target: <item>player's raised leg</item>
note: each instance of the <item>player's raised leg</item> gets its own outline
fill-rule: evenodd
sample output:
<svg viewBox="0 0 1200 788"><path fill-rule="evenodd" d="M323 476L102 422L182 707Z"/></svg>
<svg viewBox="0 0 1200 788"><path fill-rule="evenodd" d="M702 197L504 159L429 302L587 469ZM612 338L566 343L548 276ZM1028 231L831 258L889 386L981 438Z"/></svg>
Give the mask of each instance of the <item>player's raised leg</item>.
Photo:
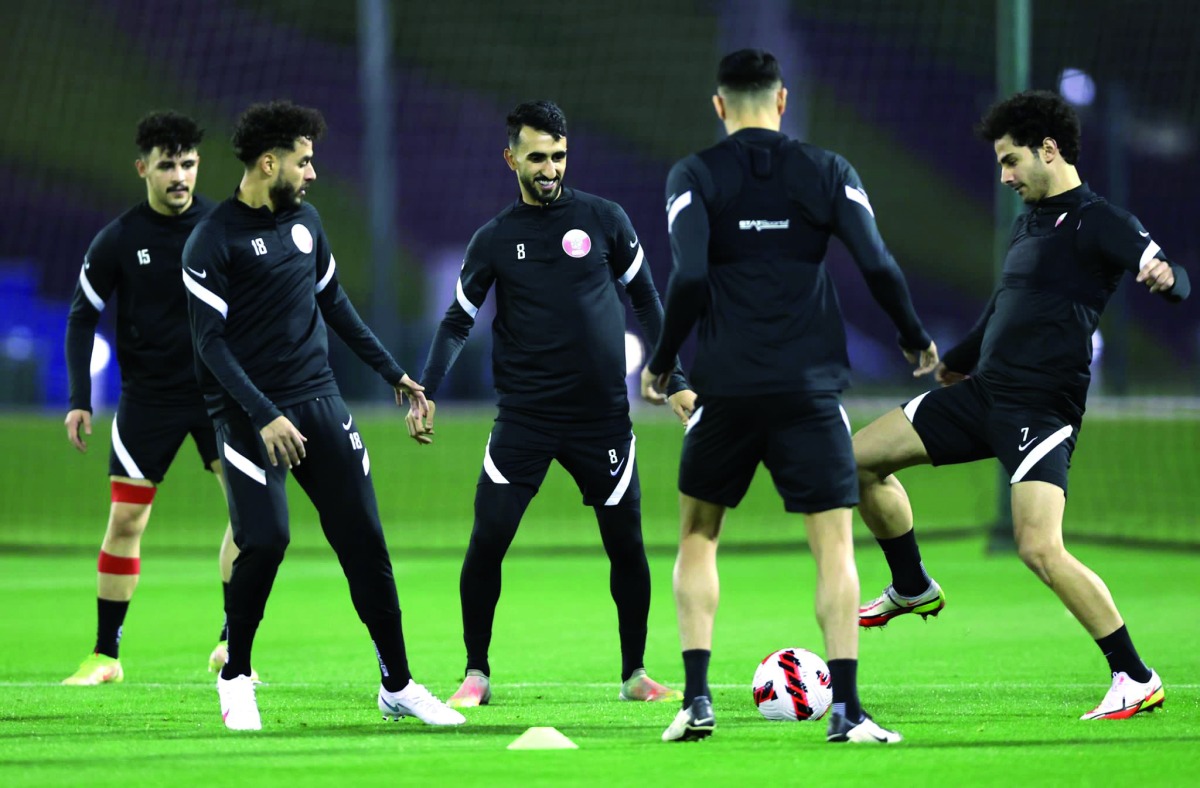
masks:
<svg viewBox="0 0 1200 788"><path fill-rule="evenodd" d="M708 669L712 646L712 634L719 597L719 578L716 560L719 536L724 520L726 507L680 493L681 531L679 548L673 574L673 586L685 673L683 707L662 735L663 741L690 741L710 737L715 727L711 692L708 685Z"/></svg>
<svg viewBox="0 0 1200 788"><path fill-rule="evenodd" d="M1015 538L1019 555L1028 567L1053 591L1093 638L1106 658L1113 676L1112 685L1099 705L1080 719L1123 719L1161 706L1164 699L1163 684L1158 675L1141 660L1107 587L1101 578L1067 551L1063 542L1062 524L1065 507L1065 493L1061 487L1044 481L1022 481L1012 485L1011 495Z"/></svg>
<svg viewBox="0 0 1200 788"><path fill-rule="evenodd" d="M128 608L139 580L140 568L140 541L148 523L156 488L152 481L112 475L110 482L112 500L110 514L97 565L97 637L93 653L84 660L76 672L61 683L68 685L87 686L123 681L123 670L119 660L119 645Z"/></svg>
<svg viewBox="0 0 1200 788"><path fill-rule="evenodd" d="M827 742L892 743L902 740L899 733L880 727L862 708L857 691L859 582L854 558L851 528L852 521L850 508L839 508L806 515L804 519L809 545L817 565L816 615L824 636L827 662L833 687L833 701L828 725Z"/></svg>
<svg viewBox="0 0 1200 788"><path fill-rule="evenodd" d="M860 607L859 624L865 627L883 626L899 614L915 613L925 617L938 614L946 602L940 586L926 574L913 529L913 513L906 491L894 474L905 468L931 462L926 449L911 421L923 396L904 407L893 409L871 423L854 435L853 444L859 484L859 511L883 551L891 571L892 581L880 596Z"/></svg>
<svg viewBox="0 0 1200 788"><path fill-rule="evenodd" d="M228 600L229 584L232 574L233 564L239 552L233 538L232 525L227 523L219 551L219 568L222 584L223 611ZM228 620L224 612L217 644L210 654L208 665L209 672L218 672L228 660ZM219 459L213 459L208 465L215 477L221 490L223 499L228 506L228 498L225 488L224 472ZM257 673L252 673L252 678L256 683L258 679ZM197 444L201 441L197 436Z"/></svg>

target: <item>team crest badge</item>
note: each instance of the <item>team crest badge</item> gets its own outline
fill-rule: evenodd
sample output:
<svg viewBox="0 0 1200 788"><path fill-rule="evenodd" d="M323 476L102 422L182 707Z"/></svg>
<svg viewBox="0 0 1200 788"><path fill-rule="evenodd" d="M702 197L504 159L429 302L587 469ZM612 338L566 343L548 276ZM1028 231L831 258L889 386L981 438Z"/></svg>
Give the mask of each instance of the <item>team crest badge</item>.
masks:
<svg viewBox="0 0 1200 788"><path fill-rule="evenodd" d="M572 229L563 236L562 243L562 247L565 253L574 258L581 258L585 256L590 252L591 246L591 239L585 231L578 229Z"/></svg>
<svg viewBox="0 0 1200 788"><path fill-rule="evenodd" d="M314 243L312 235L308 229L302 224L297 223L291 227L291 236L294 243L299 250L306 254L312 252Z"/></svg>

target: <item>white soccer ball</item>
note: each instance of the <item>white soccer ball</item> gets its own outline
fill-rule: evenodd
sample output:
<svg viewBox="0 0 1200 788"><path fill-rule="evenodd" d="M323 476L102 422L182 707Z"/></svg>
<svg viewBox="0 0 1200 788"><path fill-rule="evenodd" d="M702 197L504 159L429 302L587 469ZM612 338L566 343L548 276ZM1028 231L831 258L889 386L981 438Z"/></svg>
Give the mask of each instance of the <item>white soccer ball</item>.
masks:
<svg viewBox="0 0 1200 788"><path fill-rule="evenodd" d="M755 705L767 720L788 721L819 720L825 715L832 702L832 685L828 667L822 658L813 652L799 648L787 648L772 653L761 662L755 672L753 682L753 694Z"/></svg>

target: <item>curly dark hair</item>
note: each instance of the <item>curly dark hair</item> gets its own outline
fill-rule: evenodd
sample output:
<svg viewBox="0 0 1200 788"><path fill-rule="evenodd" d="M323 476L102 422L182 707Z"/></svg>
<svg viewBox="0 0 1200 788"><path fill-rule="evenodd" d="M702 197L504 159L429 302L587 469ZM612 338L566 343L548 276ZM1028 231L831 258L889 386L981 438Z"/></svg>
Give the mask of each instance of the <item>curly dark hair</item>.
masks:
<svg viewBox="0 0 1200 788"><path fill-rule="evenodd" d="M145 157L156 147L169 156L173 157L196 148L203 138L204 130L191 118L171 110L153 112L143 117L137 124L135 142L141 154Z"/></svg>
<svg viewBox="0 0 1200 788"><path fill-rule="evenodd" d="M506 119L506 128L510 148L517 146L520 131L523 126L528 126L538 131L550 134L556 142L567 135L567 124L564 112L554 102L547 100L539 100L520 104L509 113Z"/></svg>
<svg viewBox="0 0 1200 788"><path fill-rule="evenodd" d="M770 89L782 82L782 72L779 62L771 52L762 49L746 48L726 55L719 63L717 74L717 83L720 88L739 93L752 93Z"/></svg>
<svg viewBox="0 0 1200 788"><path fill-rule="evenodd" d="M976 126L976 133L983 141L994 142L1009 134L1017 145L1034 149L1040 148L1044 139L1048 137L1054 139L1065 161L1072 165L1076 164L1081 150L1081 131L1079 119L1074 109L1058 94L1047 91L1024 91L993 104Z"/></svg>
<svg viewBox="0 0 1200 788"><path fill-rule="evenodd" d="M239 118L232 136L233 147L236 157L248 167L264 153L276 149L294 150L296 138L303 137L316 141L323 135L326 129L325 121L320 111L316 109L297 105L285 100L254 104L245 110Z"/></svg>

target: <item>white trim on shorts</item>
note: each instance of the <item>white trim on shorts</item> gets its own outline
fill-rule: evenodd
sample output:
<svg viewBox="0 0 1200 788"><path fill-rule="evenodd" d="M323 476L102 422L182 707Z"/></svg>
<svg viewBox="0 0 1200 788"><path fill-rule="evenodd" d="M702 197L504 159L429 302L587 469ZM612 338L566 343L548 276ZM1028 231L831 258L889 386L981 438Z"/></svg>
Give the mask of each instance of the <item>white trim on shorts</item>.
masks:
<svg viewBox="0 0 1200 788"><path fill-rule="evenodd" d="M926 391L910 401L903 406L903 412L911 424L914 421L917 409L923 400L932 391Z"/></svg>
<svg viewBox="0 0 1200 788"><path fill-rule="evenodd" d="M1069 438L1073 432L1073 428L1070 424L1059 429L1028 454L1021 463L1011 478L1010 484L1015 484L1021 481L1033 467L1038 462L1055 448Z"/></svg>
<svg viewBox="0 0 1200 788"><path fill-rule="evenodd" d="M624 471L620 479L609 498L605 501L604 506L614 506L620 503L630 484L632 477L635 458L636 436L631 434L630 444L628 456Z"/></svg>
<svg viewBox="0 0 1200 788"><path fill-rule="evenodd" d="M114 416L111 435L113 450L126 472L127 477L135 479L145 479L144 475L125 446L121 438L118 426L118 418Z"/></svg>

